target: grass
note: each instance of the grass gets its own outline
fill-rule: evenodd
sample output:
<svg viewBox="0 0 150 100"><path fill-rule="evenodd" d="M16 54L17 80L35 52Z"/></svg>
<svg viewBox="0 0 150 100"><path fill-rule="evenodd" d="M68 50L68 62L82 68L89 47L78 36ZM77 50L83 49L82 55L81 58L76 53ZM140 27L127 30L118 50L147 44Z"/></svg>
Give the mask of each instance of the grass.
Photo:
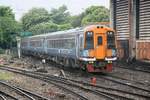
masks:
<svg viewBox="0 0 150 100"><path fill-rule="evenodd" d="M8 72L2 71L1 69L0 74L0 80L11 80L13 78L13 74Z"/></svg>
<svg viewBox="0 0 150 100"><path fill-rule="evenodd" d="M10 73L6 71L0 70L0 80L11 80L13 77L13 73ZM3 59L5 63L5 59L6 61L11 58L9 55L4 54L0 54L0 59ZM4 66L0 64L0 67Z"/></svg>

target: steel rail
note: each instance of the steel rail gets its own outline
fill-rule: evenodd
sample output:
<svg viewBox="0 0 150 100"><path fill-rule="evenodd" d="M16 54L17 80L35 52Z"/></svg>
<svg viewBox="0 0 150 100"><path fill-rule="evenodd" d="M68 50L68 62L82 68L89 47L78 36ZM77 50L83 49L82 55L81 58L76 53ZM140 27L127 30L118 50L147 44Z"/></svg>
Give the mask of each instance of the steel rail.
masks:
<svg viewBox="0 0 150 100"><path fill-rule="evenodd" d="M27 94L31 95L43 100L48 100L48 98L45 98L45 97L38 94L34 93L30 91L17 86L17 87L13 85L14 86L12 86L5 82L2 83L8 86L8 84L10 88L10 86L18 90L22 91ZM1 83L3 81L0 81L0 85Z"/></svg>
<svg viewBox="0 0 150 100"><path fill-rule="evenodd" d="M56 76L54 80L54 78L50 78L50 76L48 79L61 83L66 84L70 86L71 86L82 89L86 91L89 91L97 95L99 95L105 97L110 100L116 100L110 96L106 94L101 92L102 91L96 91L91 89L84 86L81 86L68 81L60 80L56 80Z"/></svg>
<svg viewBox="0 0 150 100"><path fill-rule="evenodd" d="M150 96L139 94L125 91L112 88L105 87L96 85L95 87L102 88L108 90L118 91L119 92L129 94L135 96L139 96L145 98L149 98L150 100ZM80 83L82 82L75 80L61 77L52 76L46 75L42 73L33 72L35 73L42 76L43 75L48 78L50 78L51 77L54 81L55 78L59 78L67 80L69 80ZM96 91L101 93L102 96L103 94L107 96L108 94L111 95L117 96L117 95L112 93L104 92L105 91L96 90ZM9 69L12 69L19 70L25 73L34 73L32 72L26 71L21 69L11 68ZM128 98L123 96L119 96L118 97L126 99L131 99L133 98ZM84 82L81 83L87 85L93 86L92 85ZM69 85L71 84L66 83ZM59 81L57 80L56 80L57 82Z"/></svg>
<svg viewBox="0 0 150 100"><path fill-rule="evenodd" d="M62 78L66 80L67 80L79 83L87 86L91 86L97 88L108 90L111 91L109 90L114 91L116 91L121 93L128 94L135 96L139 96L145 98L149 98L150 100L150 96L140 94L127 91L125 91L118 89L110 88L98 85L93 85L86 82L76 80L67 78L61 77ZM121 98L127 99L131 99L133 98L129 98L124 96L119 96L119 95L107 92L101 91L102 92L106 94L113 95L117 97L117 96ZM46 77L51 77L49 75ZM54 78L57 76L53 76ZM99 91L101 90L97 90L95 91Z"/></svg>
<svg viewBox="0 0 150 100"><path fill-rule="evenodd" d="M71 83L67 81L68 82L60 80L61 79L57 77L53 78L55 77L46 77L40 74L35 72L31 72L24 70L12 68L10 69L17 70L18 70L24 73L26 73L27 76L27 73L33 74L34 77L35 73L37 76L37 74L41 76L38 76L38 78L42 76L43 76L42 79L44 79L54 81L60 83L67 84L69 87L70 85L76 87L76 88L80 88L86 91L89 91L95 94L100 95L110 100L116 100L110 96L99 91L100 92L92 90L84 87L82 87L79 85ZM9 68L9 67L8 66L8 68ZM32 75L31 76L32 78ZM37 78L37 77L36 76L36 78Z"/></svg>
<svg viewBox="0 0 150 100"><path fill-rule="evenodd" d="M136 96L138 96L146 98L150 98L150 96L148 96L136 93L131 92L118 89L106 87L100 85L96 85L92 87L100 88L108 90L115 91L122 93L129 94ZM92 85L88 83L82 82L83 84L87 85L92 86Z"/></svg>
<svg viewBox="0 0 150 100"><path fill-rule="evenodd" d="M13 86L12 86L5 82L1 81L0 80L0 84L2 84L10 88L11 88L21 94L25 96L31 100L36 100L36 99L24 92L20 90Z"/></svg>
<svg viewBox="0 0 150 100"><path fill-rule="evenodd" d="M99 95L106 97L112 100L115 98L110 97L113 96L126 99L132 99L127 97L117 95L117 94L110 93L98 90L93 90L81 87L79 84L78 86L75 87L77 87L84 88L82 89L87 90ZM36 74L43 76L43 74L45 78L48 77L46 78L51 78L51 80L55 81L63 83L61 82L62 81L55 80L56 78L60 80L67 81L67 82L64 83L63 81L64 84L66 84L70 85L75 86L69 82L68 81L68 79L66 79L62 77L63 78L59 77L51 76L48 75L48 76L42 73L34 72ZM25 72L30 73L34 73L32 72L26 71L21 69L11 68L9 69L12 69L22 71L25 73ZM90 85L92 86L91 83ZM109 96L110 94L111 96ZM9 67L8 66L8 68L9 68ZM64 79L65 79L66 80L64 80ZM71 79L70 78L70 80L71 80ZM73 80L72 79L72 81L73 81ZM74 82L75 82L75 81L74 80ZM78 83L79 83L79 82L78 81ZM103 87L103 89L104 89L104 88ZM105 87L105 89L106 89L106 88ZM108 88L107 89L108 91Z"/></svg>
<svg viewBox="0 0 150 100"><path fill-rule="evenodd" d="M149 86L150 84L145 83L137 81L131 80L130 80L126 78L121 77L109 74L107 74L107 78L108 76L111 77L116 78L121 80L128 81L134 83L136 83L142 85Z"/></svg>
<svg viewBox="0 0 150 100"><path fill-rule="evenodd" d="M94 87L98 88L96 87L99 87L88 83L87 83L80 81L72 79L61 77L53 76L49 75L45 75L45 77L50 77L56 79L54 78L59 78L59 79L67 81L69 84L70 82L70 81L81 84L82 85ZM127 97L116 95L118 94L115 94L107 92L101 90L93 89L92 92L95 92L97 94L102 95L107 97L109 95L117 97L124 99L132 100L132 99ZM101 86L103 89L107 89L108 91L108 88L104 88ZM109 96L110 98L111 99L115 99L113 98ZM42 76L42 73L38 73L41 74ZM88 87L87 89L89 89ZM80 86L80 85L79 84L79 86Z"/></svg>
<svg viewBox="0 0 150 100"><path fill-rule="evenodd" d="M45 97L35 93L28 90L24 89L20 87L15 87L18 89L30 95L37 97L39 99L45 100L49 100L49 99Z"/></svg>
<svg viewBox="0 0 150 100"><path fill-rule="evenodd" d="M70 89L64 87L56 82L53 82L50 80L45 79L45 78L38 75L34 75L33 73L25 71L26 70L23 71L22 69L22 71L18 69L6 67L1 68L3 67L0 67L0 69L5 70L16 73L24 75L38 79L42 80L49 83L53 84L69 92L70 93L74 94L73 95L78 97L82 100L88 100L88 98L79 94L80 93L75 92Z"/></svg>
<svg viewBox="0 0 150 100"><path fill-rule="evenodd" d="M0 90L0 94L4 95L12 99L17 100L19 100L17 98L10 95Z"/></svg>
<svg viewBox="0 0 150 100"><path fill-rule="evenodd" d="M79 85L71 83L67 81L67 82L64 80L60 80L60 78L58 77L49 77L51 76L46 77L44 74L36 73L37 72L32 72L20 69L18 69L10 67L6 67L4 68L9 68L14 70L18 70L22 72L28 74L26 73L34 74L38 75L37 74L41 76L43 76L44 75L44 77L42 77L56 82L57 82L69 85L70 86L71 85L77 88L82 88L84 90L89 91L95 94L100 95L110 100L115 100L115 99L108 95L108 92L107 94L105 93L97 90L97 91L84 87L82 87Z"/></svg>
<svg viewBox="0 0 150 100"><path fill-rule="evenodd" d="M121 89L110 88L98 85L95 85L95 86L86 82L80 81L73 79L61 77L49 75L42 74L44 73L34 72L40 75L44 75L46 77L50 78L50 77L54 79L57 78L71 81L82 84L89 86L96 87L96 88L100 88L108 90L115 91L127 94L135 96L137 96L150 99L150 96L140 94L127 91L119 90ZM120 96L115 94L102 91L98 90L95 91L99 91L99 92L107 94L116 96L117 98L117 96L121 98L128 99L132 99L124 96Z"/></svg>
<svg viewBox="0 0 150 100"><path fill-rule="evenodd" d="M117 67L130 70L142 72L150 74L150 71L142 69L135 68L131 68L119 66L117 66Z"/></svg>
<svg viewBox="0 0 150 100"><path fill-rule="evenodd" d="M3 100L7 100L4 96L0 95L0 98Z"/></svg>
<svg viewBox="0 0 150 100"><path fill-rule="evenodd" d="M99 77L104 79L107 80L117 83L127 86L137 89L147 92L149 92L150 94L150 90L145 89L132 84L125 83L117 80L117 79L110 78L110 77L99 76Z"/></svg>

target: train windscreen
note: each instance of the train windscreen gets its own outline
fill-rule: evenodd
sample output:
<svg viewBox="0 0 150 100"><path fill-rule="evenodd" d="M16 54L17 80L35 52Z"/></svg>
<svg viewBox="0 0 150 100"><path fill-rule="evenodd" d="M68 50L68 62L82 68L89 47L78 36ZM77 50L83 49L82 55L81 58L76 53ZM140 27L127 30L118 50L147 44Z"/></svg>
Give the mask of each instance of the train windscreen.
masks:
<svg viewBox="0 0 150 100"><path fill-rule="evenodd" d="M94 47L94 43L93 32L89 32L91 31L87 32L86 31L85 38L85 48L86 50L91 49L95 48Z"/></svg>
<svg viewBox="0 0 150 100"><path fill-rule="evenodd" d="M107 48L110 49L114 49L115 47L115 37L114 32L110 31L108 32L107 33Z"/></svg>

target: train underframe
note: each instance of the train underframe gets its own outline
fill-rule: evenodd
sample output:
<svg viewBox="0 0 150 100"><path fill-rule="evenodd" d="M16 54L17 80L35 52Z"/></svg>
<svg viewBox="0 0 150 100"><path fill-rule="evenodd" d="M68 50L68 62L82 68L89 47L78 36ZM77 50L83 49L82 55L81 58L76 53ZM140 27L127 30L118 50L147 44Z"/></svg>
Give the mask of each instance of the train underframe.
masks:
<svg viewBox="0 0 150 100"><path fill-rule="evenodd" d="M110 62L102 60L90 61L86 61L73 59L65 57L55 56L49 56L51 55L47 56L49 55L33 52L26 51L28 52L23 52L23 54L30 55L46 59L50 61L52 61L59 64L64 65L62 66L67 67L80 68L86 71L91 73L94 72L111 72L113 68L113 66L112 61L108 61Z"/></svg>
<svg viewBox="0 0 150 100"><path fill-rule="evenodd" d="M112 62L110 61L111 62L103 61L80 61L80 67L88 72L112 72L113 66Z"/></svg>

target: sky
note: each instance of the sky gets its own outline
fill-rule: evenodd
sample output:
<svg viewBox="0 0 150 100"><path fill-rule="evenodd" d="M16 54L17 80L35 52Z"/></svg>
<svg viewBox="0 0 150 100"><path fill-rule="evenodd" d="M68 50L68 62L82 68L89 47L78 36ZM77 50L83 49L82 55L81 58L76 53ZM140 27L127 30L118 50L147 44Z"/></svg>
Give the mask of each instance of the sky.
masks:
<svg viewBox="0 0 150 100"><path fill-rule="evenodd" d="M107 8L109 8L109 0L0 0L0 7L1 5L4 6L10 6L13 11L15 14L15 16L16 20L20 20L20 19L23 15L23 14L28 12L28 10L32 9L34 7L40 7L44 8L49 11L52 9L50 8L58 8L63 5L66 5L68 9L68 10L72 15L76 15L81 13L82 12L87 8L93 5L97 5L104 6Z"/></svg>

